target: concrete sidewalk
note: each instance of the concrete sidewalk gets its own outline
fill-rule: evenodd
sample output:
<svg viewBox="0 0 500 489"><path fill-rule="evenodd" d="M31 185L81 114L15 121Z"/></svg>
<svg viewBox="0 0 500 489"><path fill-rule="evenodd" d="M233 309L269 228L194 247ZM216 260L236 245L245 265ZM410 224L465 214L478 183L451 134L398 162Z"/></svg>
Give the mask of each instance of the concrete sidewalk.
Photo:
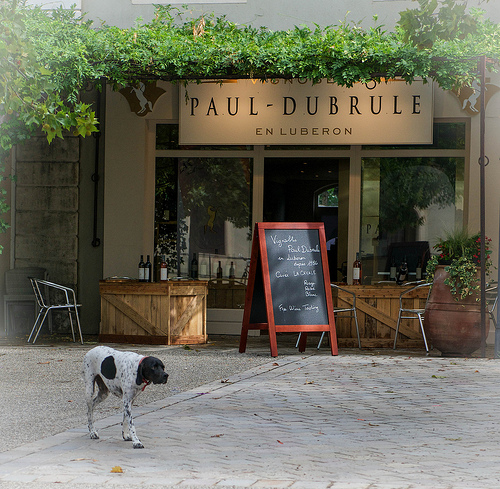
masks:
<svg viewBox="0 0 500 489"><path fill-rule="evenodd" d="M378 488L493 489L500 487L500 415L500 362L496 360L344 354L334 357L308 350L305 354L286 355L236 375L134 409L137 431L146 449L136 450L121 439L121 413L96 422L101 440L90 440L85 425L0 454L0 487L31 489L51 487L80 488L112 487L241 488L374 489Z"/></svg>

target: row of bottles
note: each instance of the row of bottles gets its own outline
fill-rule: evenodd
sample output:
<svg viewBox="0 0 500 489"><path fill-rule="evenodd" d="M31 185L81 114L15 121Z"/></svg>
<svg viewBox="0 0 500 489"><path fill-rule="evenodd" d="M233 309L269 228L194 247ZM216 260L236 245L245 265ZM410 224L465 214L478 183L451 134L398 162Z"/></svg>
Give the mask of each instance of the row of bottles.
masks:
<svg viewBox="0 0 500 489"><path fill-rule="evenodd" d="M138 280L142 282L153 282L153 269L152 264L150 260L150 255L147 255L146 263L144 260L144 255L140 255L140 261L138 265ZM160 281L164 281L168 280L168 271L167 264L163 256L160 263Z"/></svg>
<svg viewBox="0 0 500 489"><path fill-rule="evenodd" d="M193 253L193 257L191 261L190 273L190 277L194 279L198 279L198 261L195 253ZM216 275L217 279L223 279L223 273L222 264L220 260L218 262L218 266L216 270ZM235 271L234 262L231 263L229 270L229 275L230 280L235 278ZM206 273L206 270L203 271Z"/></svg>
<svg viewBox="0 0 500 489"><path fill-rule="evenodd" d="M152 282L152 264L150 261L150 255L147 255L147 259L145 263L143 258L144 256L145 255L141 255L140 260L138 267L138 277L139 281L144 282Z"/></svg>
<svg viewBox="0 0 500 489"><path fill-rule="evenodd" d="M221 261L219 259L218 264L216 271L216 278L218 279L222 279L223 277L223 270ZM235 279L235 268L233 260L232 262L231 260L229 270L227 275L229 279Z"/></svg>
<svg viewBox="0 0 500 489"><path fill-rule="evenodd" d="M144 262L144 255L141 255L138 267L138 279L142 282L153 282L153 269L149 254L147 256L146 262ZM190 264L189 276L193 279L198 279L198 261L196 253L194 253ZM164 281L168 280L168 267L164 256L162 256L160 263L160 281ZM236 279L234 262L232 260L227 275L229 279ZM223 272L222 263L219 259L216 271L217 279L223 279ZM204 271L203 275L206 275L206 265Z"/></svg>
<svg viewBox="0 0 500 489"><path fill-rule="evenodd" d="M396 281L399 285L409 280L408 275L409 274L407 260L405 256L404 259L398 268L394 260L393 260L391 264L390 271L390 280ZM415 271L415 280L418 281L422 280L423 275L422 272L422 266L421 261L418 261Z"/></svg>
<svg viewBox="0 0 500 489"><path fill-rule="evenodd" d="M404 259L398 268L395 263L393 259L390 269L390 280L394 280L399 285L403 284L404 282L408 281L408 276L409 272L406 257ZM353 263L352 273L353 281L353 285L361 285L362 281L362 264L360 260L359 252L357 252L355 261ZM418 281L422 280L422 269L421 262L419 261L416 268L415 276L415 280Z"/></svg>

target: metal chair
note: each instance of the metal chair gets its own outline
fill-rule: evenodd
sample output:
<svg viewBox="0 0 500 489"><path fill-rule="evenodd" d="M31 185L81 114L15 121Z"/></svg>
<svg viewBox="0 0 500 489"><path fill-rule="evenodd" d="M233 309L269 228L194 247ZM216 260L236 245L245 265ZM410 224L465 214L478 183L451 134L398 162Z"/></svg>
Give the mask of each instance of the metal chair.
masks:
<svg viewBox="0 0 500 489"><path fill-rule="evenodd" d="M76 341L72 315L75 315L81 342L83 345L83 340L78 312L78 307L81 307L81 304L77 304L74 289L44 280L31 277L30 279L35 297L39 307L39 312L27 342L30 342L34 334L33 343L35 343L44 322L49 312L53 310L67 310L69 316L74 343ZM51 291L53 296L51 301Z"/></svg>
<svg viewBox="0 0 500 489"><path fill-rule="evenodd" d="M343 314L339 317L344 318L354 318L356 329L359 349L361 349L361 344L359 328L357 317L356 308L356 296L354 292L350 290L341 287L337 285L332 283L331 286L332 287L339 290L352 296L352 307L334 307L334 314L336 317L340 313L351 312L347 315ZM320 338L317 348L319 350L320 347L326 332L323 332Z"/></svg>
<svg viewBox="0 0 500 489"><path fill-rule="evenodd" d="M352 296L352 303L351 307L334 307L334 315L338 317L338 313L344 313L349 312L349 315L342 314L340 317L343 318L354 318L356 329L359 349L361 349L361 344L359 328L357 317L356 308L356 296L354 292L350 290L341 287L337 285L332 283L331 287L342 291ZM319 351L326 332L322 332L322 334L318 343L317 348ZM297 340L296 347L298 346L300 339L301 334L300 332Z"/></svg>
<svg viewBox="0 0 500 489"><path fill-rule="evenodd" d="M425 346L426 352L429 352L428 344L423 326L423 319L425 308L409 308L403 306L403 300L405 300L409 294L417 289L425 287L429 287L429 292L430 290L431 283L422 283L404 291L400 294L399 303L399 311L395 335L394 345L393 349L396 349L397 338L400 325L402 319L418 319ZM409 316L403 314L411 314Z"/></svg>
<svg viewBox="0 0 500 489"><path fill-rule="evenodd" d="M489 317L493 322L495 329L497 324L496 317L496 310L498 299L498 282L492 282L488 284L485 291L486 293L487 309Z"/></svg>

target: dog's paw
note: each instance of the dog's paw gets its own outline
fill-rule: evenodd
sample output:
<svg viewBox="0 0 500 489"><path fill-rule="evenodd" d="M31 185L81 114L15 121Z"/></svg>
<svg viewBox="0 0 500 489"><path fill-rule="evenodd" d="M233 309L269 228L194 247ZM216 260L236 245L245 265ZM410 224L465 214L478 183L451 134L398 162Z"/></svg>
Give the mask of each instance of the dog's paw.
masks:
<svg viewBox="0 0 500 489"><path fill-rule="evenodd" d="M144 448L143 444L139 441L138 442L134 442L133 444L133 448L136 449L140 449Z"/></svg>
<svg viewBox="0 0 500 489"><path fill-rule="evenodd" d="M91 433L90 431L90 438L93 439L99 439L99 436L97 432L96 431L92 431Z"/></svg>
<svg viewBox="0 0 500 489"><path fill-rule="evenodd" d="M126 441L132 441L132 437L129 435L122 434L123 440Z"/></svg>

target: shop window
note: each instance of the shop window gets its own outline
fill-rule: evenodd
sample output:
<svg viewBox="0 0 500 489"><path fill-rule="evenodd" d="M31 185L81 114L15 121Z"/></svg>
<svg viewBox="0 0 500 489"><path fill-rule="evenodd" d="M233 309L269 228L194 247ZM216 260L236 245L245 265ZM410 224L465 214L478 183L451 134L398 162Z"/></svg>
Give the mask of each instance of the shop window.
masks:
<svg viewBox="0 0 500 489"><path fill-rule="evenodd" d="M360 247L363 259L363 279L365 284L390 279L390 266L399 266L401 261L406 257L409 268L409 278L414 280L418 262L425 259L426 252L424 248L432 250L434 244L449 231L461 227L463 222L464 197L464 173L465 159L460 157L441 158L429 157L415 158L396 157L392 158L362 158L362 169L361 230ZM424 268L426 263L419 263Z"/></svg>
<svg viewBox="0 0 500 489"><path fill-rule="evenodd" d="M211 281L208 300L209 307L226 308L242 308L244 304L244 294L251 248L251 232L252 158L216 158L210 157L160 158L156 159L155 249L158 262L162 256L167 261L170 277L190 277L191 265L194 254L198 263L198 278ZM222 279L216 280L219 263L222 270Z"/></svg>

